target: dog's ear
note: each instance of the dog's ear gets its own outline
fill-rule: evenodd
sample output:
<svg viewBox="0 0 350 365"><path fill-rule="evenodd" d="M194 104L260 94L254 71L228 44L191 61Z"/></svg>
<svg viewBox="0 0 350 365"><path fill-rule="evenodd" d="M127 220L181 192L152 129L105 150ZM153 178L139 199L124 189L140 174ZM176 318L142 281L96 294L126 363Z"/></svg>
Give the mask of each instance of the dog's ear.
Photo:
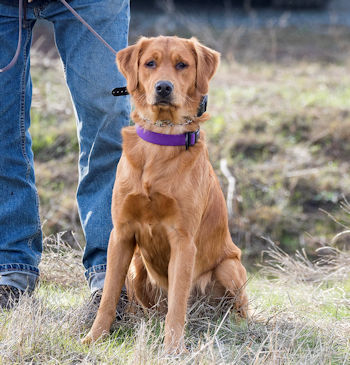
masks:
<svg viewBox="0 0 350 365"><path fill-rule="evenodd" d="M127 81L127 88L130 93L136 90L138 86L138 73L139 61L141 54L143 46L148 38L143 37L134 45L129 46L126 48L121 50L117 53L116 60L119 70L123 74Z"/></svg>
<svg viewBox="0 0 350 365"><path fill-rule="evenodd" d="M216 71L220 61L220 53L211 49L200 44L196 38L191 38L190 41L192 45L196 61L196 86L199 92L203 95L208 94L209 81L214 75Z"/></svg>

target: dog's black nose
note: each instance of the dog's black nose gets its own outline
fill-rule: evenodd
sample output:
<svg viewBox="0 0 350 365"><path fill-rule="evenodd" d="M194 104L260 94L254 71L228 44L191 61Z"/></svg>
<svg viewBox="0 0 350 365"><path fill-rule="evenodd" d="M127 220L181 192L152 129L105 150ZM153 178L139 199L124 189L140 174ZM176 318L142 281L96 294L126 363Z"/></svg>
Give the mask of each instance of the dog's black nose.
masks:
<svg viewBox="0 0 350 365"><path fill-rule="evenodd" d="M158 81L155 85L156 94L161 97L168 97L171 93L172 92L174 87L172 83L168 81Z"/></svg>

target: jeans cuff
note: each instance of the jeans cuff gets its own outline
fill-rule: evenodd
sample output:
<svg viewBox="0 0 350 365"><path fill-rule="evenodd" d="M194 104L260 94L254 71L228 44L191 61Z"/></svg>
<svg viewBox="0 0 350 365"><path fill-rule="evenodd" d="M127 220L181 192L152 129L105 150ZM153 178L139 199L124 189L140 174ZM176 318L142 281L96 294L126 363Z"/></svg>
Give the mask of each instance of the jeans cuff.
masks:
<svg viewBox="0 0 350 365"><path fill-rule="evenodd" d="M85 273L86 278L92 294L94 292L97 290L103 289L106 271L106 266L105 264L103 265L96 265L88 269Z"/></svg>
<svg viewBox="0 0 350 365"><path fill-rule="evenodd" d="M25 264L4 264L0 266L0 285L6 285L13 286L23 291L33 291L38 280L39 276L39 269L29 265Z"/></svg>

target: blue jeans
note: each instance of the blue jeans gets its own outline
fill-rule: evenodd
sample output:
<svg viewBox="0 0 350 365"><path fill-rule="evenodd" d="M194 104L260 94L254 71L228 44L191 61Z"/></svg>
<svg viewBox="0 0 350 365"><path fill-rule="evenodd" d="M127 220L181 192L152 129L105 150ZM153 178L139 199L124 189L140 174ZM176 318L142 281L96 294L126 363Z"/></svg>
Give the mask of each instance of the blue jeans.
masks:
<svg viewBox="0 0 350 365"><path fill-rule="evenodd" d="M43 18L53 23L57 46L63 62L67 81L76 111L78 140L80 145L79 164L79 183L77 191L77 199L80 217L86 240L86 246L83 259L87 278L92 291L103 287L106 265L106 255L109 235L112 228L111 213L111 198L117 164L121 155L121 137L120 130L129 123L130 104L128 96L113 97L111 92L115 87L126 86L126 81L116 68L114 55L89 32L60 2L42 2L28 5L27 18L23 26L22 48L19 59L14 67L5 73L0 73L0 285L12 285L22 290L33 290L39 275L39 265L42 249L42 236L39 212L39 199L35 184L33 156L29 131L32 88L30 73L30 51L33 26L38 18ZM71 0L70 5L116 50L125 48L127 44L129 21L129 0ZM17 44L18 20L18 7L0 4L0 67L4 67L14 55Z"/></svg>

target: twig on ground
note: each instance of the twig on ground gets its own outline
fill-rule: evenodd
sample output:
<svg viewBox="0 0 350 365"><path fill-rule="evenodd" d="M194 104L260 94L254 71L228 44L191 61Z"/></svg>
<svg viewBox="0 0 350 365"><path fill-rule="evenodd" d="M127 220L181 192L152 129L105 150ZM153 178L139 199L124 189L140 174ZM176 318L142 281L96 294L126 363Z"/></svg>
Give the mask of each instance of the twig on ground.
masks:
<svg viewBox="0 0 350 365"><path fill-rule="evenodd" d="M233 201L235 192L236 184L236 180L228 168L226 159L221 159L220 162L220 168L223 174L226 178L228 181L228 185L227 198L226 200L228 213L229 217L233 217Z"/></svg>

